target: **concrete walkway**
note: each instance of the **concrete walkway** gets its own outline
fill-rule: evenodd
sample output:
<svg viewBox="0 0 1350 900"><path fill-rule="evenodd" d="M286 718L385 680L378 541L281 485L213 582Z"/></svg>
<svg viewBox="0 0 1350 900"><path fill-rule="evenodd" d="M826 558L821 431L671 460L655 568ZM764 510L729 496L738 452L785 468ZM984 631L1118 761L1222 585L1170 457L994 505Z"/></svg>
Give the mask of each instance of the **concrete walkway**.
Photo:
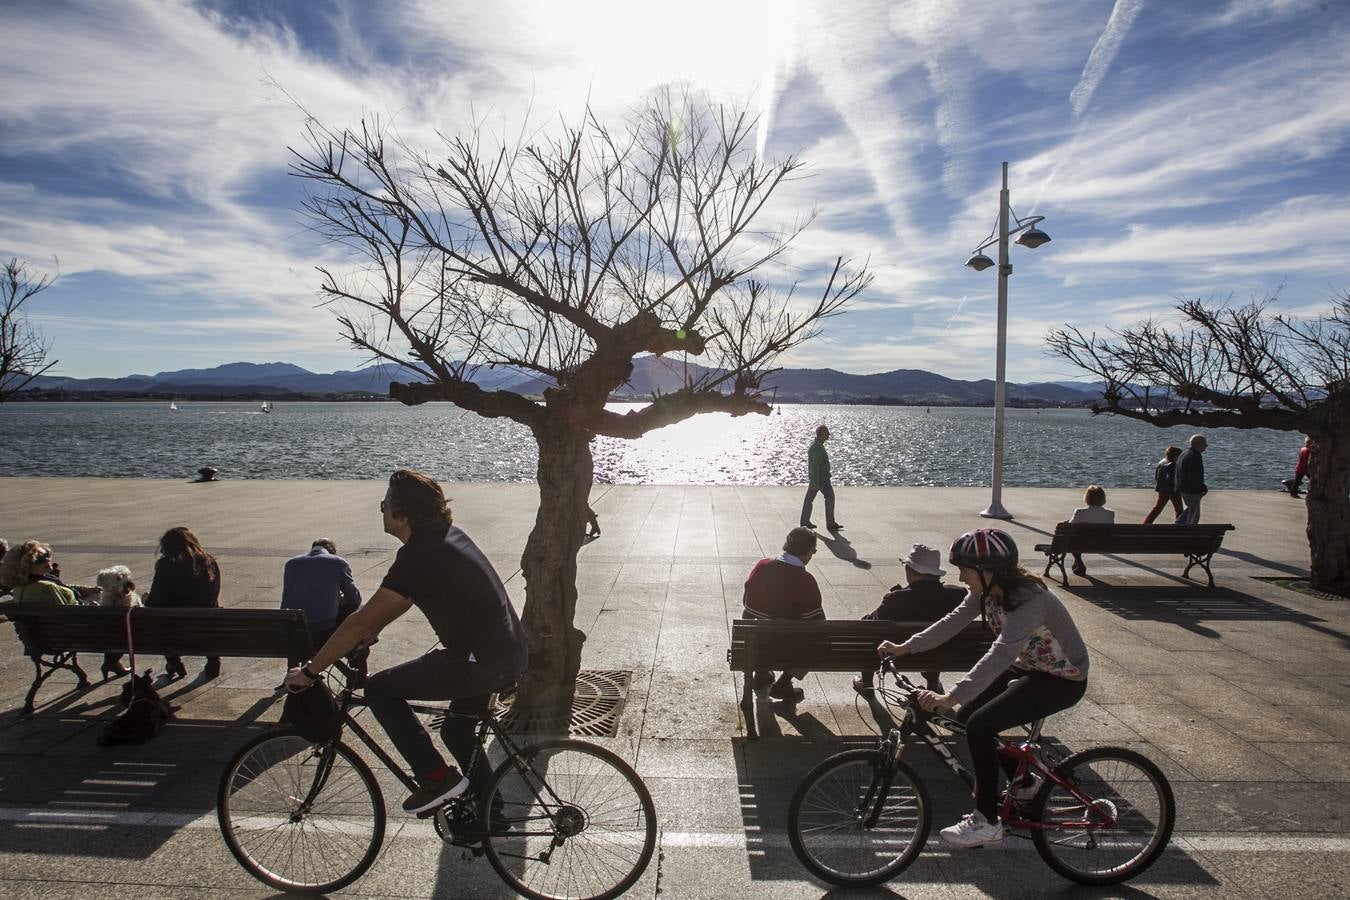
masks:
<svg viewBox="0 0 1350 900"><path fill-rule="evenodd" d="M1090 576L1059 589L1091 647L1092 675L1087 700L1049 723L1047 731L1073 750L1106 743L1136 747L1157 761L1172 779L1180 809L1175 845L1151 871L1105 896L1342 897L1350 870L1350 605L1291 592L1259 579L1307 572L1302 502L1274 492L1220 492L1205 499L1204 521L1236 524L1214 565L1218 590L1180 580L1180 559L1088 557ZM811 880L793 857L784 832L788 797L805 770L840 747L869 740L869 719L859 714L847 675L810 676L797 709L760 708L761 739L747 742L738 712L739 680L727 671L725 653L745 574L760 556L775 555L800 506L800 488L596 487L593 497L604 535L581 551L578 624L588 632L585 669L633 673L616 737L598 739L634 762L656 799L662 851L631 896L788 898L853 895ZM33 671L11 628L0 627L0 890L4 896L265 896L270 892L237 867L215 830L214 795L222 764L242 742L278 716L276 662L226 660L221 679L172 686L180 717L146 746L102 749L94 742L119 686L61 695L72 682L44 688L34 719L16 717ZM378 482L224 482L206 485L154 480L0 479L0 536L49 540L68 580L88 582L99 567L123 562L148 584L158 533L188 523L221 562L225 606L275 607L283 561L320 535L334 538L369 596L397 547L380 529ZM846 529L811 562L831 618L857 618L901 577L896 558L914 541L945 547L958 532L982 525L987 488L840 488L838 514ZM949 853L936 844L890 885L858 896L940 897L1077 895L1081 890L1050 873L1025 841L1010 839L997 851ZM438 842L429 823L395 817L381 861L346 893L358 896L508 896L483 859L469 862ZM463 484L450 487L456 519L492 558L518 605L525 595L518 560L535 513L532 485ZM1018 518L1006 525L1027 555L1080 500L1079 490L1008 490L1003 502ZM917 750L908 751L927 781L940 828L969 807L961 787ZM394 626L374 651L376 668L423 651L434 639L415 612ZM1108 498L1121 521L1139 521L1152 494L1118 490ZM390 806L403 795L385 784Z"/></svg>

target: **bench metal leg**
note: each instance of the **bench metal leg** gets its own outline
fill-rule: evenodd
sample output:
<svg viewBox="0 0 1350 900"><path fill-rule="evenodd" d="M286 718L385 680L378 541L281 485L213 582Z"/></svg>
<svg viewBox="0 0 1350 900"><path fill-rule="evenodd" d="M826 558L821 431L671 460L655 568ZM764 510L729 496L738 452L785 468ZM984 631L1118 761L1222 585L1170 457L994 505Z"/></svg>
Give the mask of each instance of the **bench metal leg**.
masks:
<svg viewBox="0 0 1350 900"><path fill-rule="evenodd" d="M1062 584L1066 587L1068 586L1067 574L1064 567L1064 561L1066 554L1059 554L1047 552L1047 562L1042 576L1049 576L1052 566L1058 565L1061 575Z"/></svg>
<svg viewBox="0 0 1350 900"><path fill-rule="evenodd" d="M753 671L748 670L743 673L743 688L740 708L744 717L747 736L751 738L758 738L753 688Z"/></svg>
<svg viewBox="0 0 1350 900"><path fill-rule="evenodd" d="M1213 554L1209 554L1188 554L1188 564L1183 573L1183 578L1187 578L1192 567L1199 565L1205 572L1208 578L1208 588L1215 588L1215 582L1210 568L1210 564Z"/></svg>
<svg viewBox="0 0 1350 900"><path fill-rule="evenodd" d="M78 681L76 690L87 689L90 685L87 675L79 665L76 652L63 652L52 655L50 660L46 659L40 654L30 654L35 667L35 677L25 698L25 702L21 712L21 716L32 716L35 710L35 697L42 684L59 669L66 669L76 674Z"/></svg>

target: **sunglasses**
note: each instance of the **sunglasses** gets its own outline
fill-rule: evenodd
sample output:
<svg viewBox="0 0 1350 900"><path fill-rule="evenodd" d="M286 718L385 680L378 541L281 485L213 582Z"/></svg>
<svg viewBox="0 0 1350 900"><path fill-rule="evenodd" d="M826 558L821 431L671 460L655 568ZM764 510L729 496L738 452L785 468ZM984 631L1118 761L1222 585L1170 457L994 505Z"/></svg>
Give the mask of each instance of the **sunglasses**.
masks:
<svg viewBox="0 0 1350 900"><path fill-rule="evenodd" d="M382 499L379 505L380 512L383 513L387 511L388 506L387 501Z"/></svg>
<svg viewBox="0 0 1350 900"><path fill-rule="evenodd" d="M36 555L34 559L34 564L38 564L50 561L52 557L51 551L45 551Z"/></svg>

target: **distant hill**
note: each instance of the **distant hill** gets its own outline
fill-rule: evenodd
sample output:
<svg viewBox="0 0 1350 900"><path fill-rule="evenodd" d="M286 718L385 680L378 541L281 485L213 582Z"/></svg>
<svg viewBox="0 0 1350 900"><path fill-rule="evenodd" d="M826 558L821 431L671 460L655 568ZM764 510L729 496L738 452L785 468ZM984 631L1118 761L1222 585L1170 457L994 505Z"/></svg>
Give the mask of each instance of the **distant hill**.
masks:
<svg viewBox="0 0 1350 900"><path fill-rule="evenodd" d="M24 393L28 399L91 398L102 396L248 397L291 398L342 396L355 398L387 396L390 381L420 381L415 372L387 362L356 370L319 374L285 362L259 364L238 362L207 369L189 369L115 378L78 379L60 376L40 376ZM777 402L854 403L860 402L926 405L992 405L994 397L993 380L960 381L922 370L904 369L860 376L831 369L784 369L766 379L765 385ZM647 356L635 360L632 378L614 394L615 398L641 399L678 390L687 378L698 379L715 370L676 358ZM1011 405L1086 405L1100 398L1100 388L1063 382L1007 385ZM501 389L538 396L550 383L533 373L511 367L483 368L474 371L473 381L488 391Z"/></svg>

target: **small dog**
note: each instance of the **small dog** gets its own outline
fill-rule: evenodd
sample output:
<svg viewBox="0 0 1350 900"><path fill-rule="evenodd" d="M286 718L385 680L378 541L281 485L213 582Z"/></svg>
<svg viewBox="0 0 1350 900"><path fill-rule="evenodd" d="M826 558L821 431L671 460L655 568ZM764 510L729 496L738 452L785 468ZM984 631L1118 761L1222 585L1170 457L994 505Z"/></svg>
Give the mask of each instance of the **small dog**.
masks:
<svg viewBox="0 0 1350 900"><path fill-rule="evenodd" d="M129 568L121 564L100 571L96 577L96 583L100 590L99 604L108 607L142 607L141 598L136 592Z"/></svg>
<svg viewBox="0 0 1350 900"><path fill-rule="evenodd" d="M130 681L123 686L122 701L126 709L108 723L97 740L101 746L146 742L158 734L164 722L174 717L175 706L159 697L153 686L153 677L150 669L142 675L132 674Z"/></svg>

